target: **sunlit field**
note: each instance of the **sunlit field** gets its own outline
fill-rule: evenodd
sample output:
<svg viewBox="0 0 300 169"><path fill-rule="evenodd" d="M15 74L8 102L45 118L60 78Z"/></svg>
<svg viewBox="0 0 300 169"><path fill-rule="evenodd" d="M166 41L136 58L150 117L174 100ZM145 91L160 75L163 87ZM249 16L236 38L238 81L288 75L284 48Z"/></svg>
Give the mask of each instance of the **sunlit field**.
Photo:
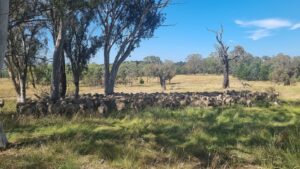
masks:
<svg viewBox="0 0 300 169"><path fill-rule="evenodd" d="M77 168L92 169L97 168L101 169L120 168L128 169L137 168L157 168L161 169L172 168L192 169L201 168L243 168L247 169L274 168L300 168L300 102L300 85L286 86L275 84L271 82L247 82L252 87L244 87L238 79L231 77L231 89L238 90L248 90L263 91L270 87L274 87L280 94L280 98L285 102L278 106L245 108L240 106L212 108L185 108L176 110L156 108L149 108L139 113L129 111L120 113L114 112L107 117L88 117L76 116L72 117L48 116L39 118L29 117L18 117L14 111L14 91L9 80L2 79L0 85L0 97L6 98L6 106L1 110L0 119L4 126L8 139L13 145L8 149L0 152L0 169L30 168ZM167 92L208 91L221 91L222 76L214 75L177 75L167 86ZM157 79L150 79L148 83L145 77L145 85L140 85L137 80L132 86L117 85L116 92L162 92ZM81 93L102 93L103 89L99 87L81 87ZM48 87L38 87L38 90L29 89L29 96L34 98L33 92L49 91ZM68 93L71 93L73 88L71 83Z"/></svg>
<svg viewBox="0 0 300 169"><path fill-rule="evenodd" d="M171 82L167 84L167 89L165 92L192 92L215 91L223 91L222 84L223 76L219 75L176 75ZM245 90L260 91L264 91L272 86L280 95L280 99L289 100L296 100L300 99L300 83L297 83L290 86L285 86L281 84L277 84L269 81L242 81L234 77L230 77L230 90ZM116 85L115 92L135 93L142 92L152 93L157 92L162 92L158 79L154 78L148 78L144 77L145 84L139 84L137 79L134 81L132 85ZM15 94L14 89L12 83L9 79L0 79L0 98L15 99ZM35 99L34 93L39 94L42 92L50 92L50 86L39 86L35 89L29 84L28 96ZM80 93L103 93L103 88L100 86L93 87L81 86ZM72 94L74 90L72 82L68 82L68 94ZM250 86L243 86L242 82L247 82Z"/></svg>

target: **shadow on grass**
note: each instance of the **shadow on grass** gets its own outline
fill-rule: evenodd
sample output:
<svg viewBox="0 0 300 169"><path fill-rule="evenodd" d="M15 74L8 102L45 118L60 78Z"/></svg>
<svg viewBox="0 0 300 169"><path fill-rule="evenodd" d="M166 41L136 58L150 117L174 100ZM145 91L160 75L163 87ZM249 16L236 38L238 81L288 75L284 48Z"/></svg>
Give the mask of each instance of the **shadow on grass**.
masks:
<svg viewBox="0 0 300 169"><path fill-rule="evenodd" d="M28 124L26 121L7 130L10 136L15 137L17 143L13 148L20 149L28 147L39 147L45 145L50 145L57 142L62 143L66 143L64 148L68 149L79 156L94 155L102 159L112 162L128 159L133 163L138 161L144 164L152 165L161 159L167 158L175 161L179 159L184 160L194 158L201 162L201 167L209 167L213 165L221 166L229 162L232 166L237 160L244 164L251 163L247 157L240 157L231 155L233 150L241 154L247 154L259 161L256 163L263 164L255 156L257 152L252 150L261 149L265 152L287 151L291 152L300 153L300 148L299 115L294 114L291 110L285 107L274 107L266 108L262 107L246 108L238 107L216 108L203 109L199 108L190 108L174 110L167 109L151 108L139 113L130 112L114 113L109 117L104 119L85 118L69 119L62 117L58 117L49 121L46 116L44 119L36 120ZM172 159L167 155L172 153ZM60 145L58 149L63 149ZM276 156L276 153L270 155Z"/></svg>

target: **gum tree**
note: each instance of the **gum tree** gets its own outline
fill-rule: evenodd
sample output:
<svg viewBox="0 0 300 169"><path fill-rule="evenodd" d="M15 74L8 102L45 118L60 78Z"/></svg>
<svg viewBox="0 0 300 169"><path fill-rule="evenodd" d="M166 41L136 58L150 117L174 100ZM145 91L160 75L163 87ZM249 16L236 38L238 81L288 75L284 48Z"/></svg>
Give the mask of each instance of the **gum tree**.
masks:
<svg viewBox="0 0 300 169"><path fill-rule="evenodd" d="M113 1L109 0L102 0L100 4L97 6L96 10L100 27L100 31L103 36L103 46L104 68L104 78L105 94L109 95L114 93L114 88L118 70L122 62L124 62L137 47L139 47L141 40L146 39L153 37L155 30L160 26L164 20L164 15L162 10L168 3L168 1L160 0L117 0ZM110 64L110 59L113 59L111 67Z"/></svg>
<svg viewBox="0 0 300 169"><path fill-rule="evenodd" d="M70 23L71 18L75 12L79 10L86 1L78 0L46 0L45 6L47 6L48 10L46 14L48 21L48 27L52 37L54 45L53 60L53 65L51 83L51 100L55 101L64 96L66 92L66 80L65 67L64 44L66 36L66 31Z"/></svg>
<svg viewBox="0 0 300 169"><path fill-rule="evenodd" d="M79 84L80 76L85 68L87 68L87 64L90 58L95 55L97 51L102 45L102 39L98 36L93 36L88 33L94 18L94 15L92 11L87 8L84 8L74 13L72 17L70 17L70 23L68 27L66 32L66 36L64 44L64 50L68 59L70 60L73 77L73 82L75 86L75 97L78 97L79 93Z"/></svg>
<svg viewBox="0 0 300 169"><path fill-rule="evenodd" d="M18 103L24 103L26 100L26 92L27 74L29 66L33 63L36 58L41 52L41 51L45 45L45 39L41 35L42 31L41 30L45 27L44 22L38 20L39 15L40 3L37 1L33 2L29 2L28 0L19 1L15 0L11 0L10 8L11 7L9 18L10 19L9 26L8 46L8 50L5 58L5 62L7 67L16 92L18 97L17 100ZM26 18L28 19L21 19Z"/></svg>

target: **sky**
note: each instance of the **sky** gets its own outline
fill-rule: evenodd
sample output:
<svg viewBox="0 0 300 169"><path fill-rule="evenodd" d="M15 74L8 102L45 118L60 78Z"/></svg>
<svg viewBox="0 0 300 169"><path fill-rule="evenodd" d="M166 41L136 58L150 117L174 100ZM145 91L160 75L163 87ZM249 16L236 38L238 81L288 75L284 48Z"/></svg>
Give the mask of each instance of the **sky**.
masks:
<svg viewBox="0 0 300 169"><path fill-rule="evenodd" d="M300 56L300 0L172 0L170 5L164 11L166 15L166 20L164 24L169 26L163 26L157 29L153 38L141 42L140 47L136 49L127 60L142 60L144 57L152 55L159 56L163 60L184 61L188 55L197 53L205 57L215 50L215 35L206 29L218 30L222 24L224 28L224 42L232 48L236 45L242 45L247 51L256 56L262 56L267 55L272 56L279 53L283 53L295 56ZM100 51L91 62L103 63L103 58Z"/></svg>

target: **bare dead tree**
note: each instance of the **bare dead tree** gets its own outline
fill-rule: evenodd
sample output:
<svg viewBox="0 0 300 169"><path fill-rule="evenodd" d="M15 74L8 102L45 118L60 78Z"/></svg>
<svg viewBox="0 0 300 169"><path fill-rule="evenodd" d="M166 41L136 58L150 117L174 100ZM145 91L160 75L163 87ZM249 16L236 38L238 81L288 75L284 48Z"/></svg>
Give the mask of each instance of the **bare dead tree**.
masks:
<svg viewBox="0 0 300 169"><path fill-rule="evenodd" d="M220 30L217 31L215 30L208 29L208 31L212 32L215 34L217 43L216 46L216 50L221 61L224 67L223 68L223 78L224 76L223 83L223 88L225 89L230 87L229 78L229 72L230 68L229 65L230 61L236 60L237 59L245 55L245 52L242 46L236 46L234 50L231 52L227 51L229 50L229 46L228 46L224 43L223 36L224 30L222 24Z"/></svg>

